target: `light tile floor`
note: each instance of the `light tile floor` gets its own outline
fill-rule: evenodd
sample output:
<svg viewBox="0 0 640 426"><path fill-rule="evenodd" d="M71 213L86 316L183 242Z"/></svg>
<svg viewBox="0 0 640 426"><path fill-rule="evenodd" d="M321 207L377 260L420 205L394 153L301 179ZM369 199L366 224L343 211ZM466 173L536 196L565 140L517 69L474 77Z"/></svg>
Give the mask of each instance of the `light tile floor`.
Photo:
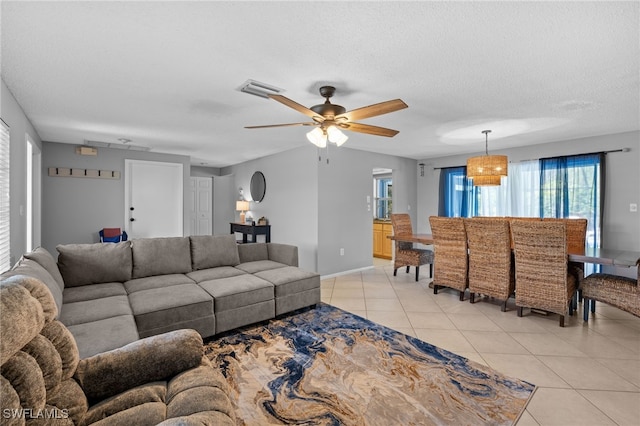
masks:
<svg viewBox="0 0 640 426"><path fill-rule="evenodd" d="M640 425L640 319L599 302L596 313L585 326L582 319L582 305L578 305L578 314L565 320L565 327L560 329L557 315L546 316L526 311L522 318L517 317L514 300L510 299L506 312L501 312L499 303L485 298L471 305L467 294L464 302L460 302L457 291L443 289L435 296L429 286L428 268L421 272L420 281L416 282L413 267L408 275L402 268L394 278L391 262L374 258L374 268L360 272L324 279L322 283L322 301L494 368L502 373L535 383L538 387L518 425Z"/></svg>

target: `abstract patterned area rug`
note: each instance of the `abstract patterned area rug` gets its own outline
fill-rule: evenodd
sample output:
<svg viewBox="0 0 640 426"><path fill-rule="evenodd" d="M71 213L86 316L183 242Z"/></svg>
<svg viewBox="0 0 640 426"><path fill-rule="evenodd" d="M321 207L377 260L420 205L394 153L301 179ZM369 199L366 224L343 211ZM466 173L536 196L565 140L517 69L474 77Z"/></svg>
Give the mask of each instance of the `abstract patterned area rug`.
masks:
<svg viewBox="0 0 640 426"><path fill-rule="evenodd" d="M534 384L505 376L490 368L326 304L262 324L241 328L234 333L205 342L205 351L209 359L222 370L231 388L239 425L301 424L310 425L511 425L515 423L535 390Z"/></svg>

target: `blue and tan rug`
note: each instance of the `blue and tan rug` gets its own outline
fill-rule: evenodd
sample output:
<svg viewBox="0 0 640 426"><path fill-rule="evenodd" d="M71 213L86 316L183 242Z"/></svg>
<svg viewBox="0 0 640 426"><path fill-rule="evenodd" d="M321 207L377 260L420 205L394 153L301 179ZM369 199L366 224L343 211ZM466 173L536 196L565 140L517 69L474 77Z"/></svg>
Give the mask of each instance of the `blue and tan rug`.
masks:
<svg viewBox="0 0 640 426"><path fill-rule="evenodd" d="M326 425L513 425L523 411L535 388L533 384L505 376L490 368L326 304L284 318L241 329L236 332L205 343L205 350L209 359L222 370L231 388L239 424L254 425L285 424Z"/></svg>

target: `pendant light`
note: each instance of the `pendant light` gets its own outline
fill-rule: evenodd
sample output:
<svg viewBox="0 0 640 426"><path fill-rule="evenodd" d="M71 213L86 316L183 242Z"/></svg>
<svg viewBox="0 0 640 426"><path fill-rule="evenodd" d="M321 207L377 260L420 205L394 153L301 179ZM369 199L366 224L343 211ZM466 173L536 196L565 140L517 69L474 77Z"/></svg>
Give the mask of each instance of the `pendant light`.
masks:
<svg viewBox="0 0 640 426"><path fill-rule="evenodd" d="M467 160L467 177L472 178L474 186L496 186L500 185L502 176L507 176L508 172L508 161L507 156L501 155L488 155L488 134L492 130L484 130L481 132L485 134L485 155L476 157L472 157Z"/></svg>

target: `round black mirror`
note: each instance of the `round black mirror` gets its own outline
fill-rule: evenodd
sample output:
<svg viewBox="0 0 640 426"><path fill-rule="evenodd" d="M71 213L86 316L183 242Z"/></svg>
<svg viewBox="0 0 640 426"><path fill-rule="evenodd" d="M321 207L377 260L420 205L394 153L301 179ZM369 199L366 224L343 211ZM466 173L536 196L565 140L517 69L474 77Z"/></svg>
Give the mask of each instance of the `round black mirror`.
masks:
<svg viewBox="0 0 640 426"><path fill-rule="evenodd" d="M258 203L262 201L265 195L266 189L266 183L265 178L262 172L258 171L252 175L250 186L250 190L251 196L254 202L258 202Z"/></svg>

